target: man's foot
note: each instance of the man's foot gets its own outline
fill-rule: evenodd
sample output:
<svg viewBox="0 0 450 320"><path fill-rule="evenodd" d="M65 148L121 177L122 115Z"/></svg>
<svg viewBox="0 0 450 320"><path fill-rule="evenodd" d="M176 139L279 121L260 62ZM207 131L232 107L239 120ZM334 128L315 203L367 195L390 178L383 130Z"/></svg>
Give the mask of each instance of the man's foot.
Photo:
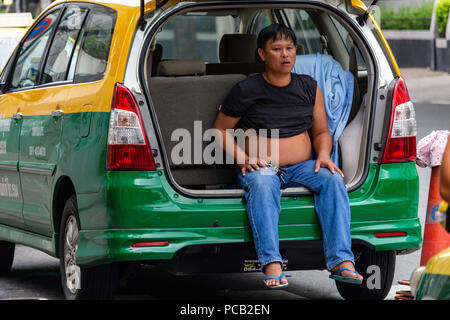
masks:
<svg viewBox="0 0 450 320"><path fill-rule="evenodd" d="M278 277L282 274L282 270L280 262L273 262L266 265L265 268L264 272L266 276L271 276ZM284 285L288 283L288 282L285 276L281 278L281 282L277 279L269 279L265 280L268 287L276 287L280 285Z"/></svg>
<svg viewBox="0 0 450 320"><path fill-rule="evenodd" d="M333 268L331 271L332 274L336 274L340 269L345 268L350 269L348 270L343 269L341 273L340 272L340 276L344 277L353 278L363 281L363 277L358 273L355 273L355 269L353 263L350 261L344 261Z"/></svg>

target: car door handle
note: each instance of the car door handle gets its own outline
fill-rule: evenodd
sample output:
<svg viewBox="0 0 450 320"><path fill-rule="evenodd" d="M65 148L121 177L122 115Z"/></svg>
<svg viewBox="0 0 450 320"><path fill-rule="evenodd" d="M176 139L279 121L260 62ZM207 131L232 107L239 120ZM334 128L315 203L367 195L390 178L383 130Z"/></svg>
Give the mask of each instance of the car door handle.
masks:
<svg viewBox="0 0 450 320"><path fill-rule="evenodd" d="M51 115L52 117L56 117L58 118L62 116L63 114L63 110L55 110L53 111L52 111Z"/></svg>
<svg viewBox="0 0 450 320"><path fill-rule="evenodd" d="M22 112L18 112L13 114L13 119L17 120L21 120L23 118L23 114Z"/></svg>

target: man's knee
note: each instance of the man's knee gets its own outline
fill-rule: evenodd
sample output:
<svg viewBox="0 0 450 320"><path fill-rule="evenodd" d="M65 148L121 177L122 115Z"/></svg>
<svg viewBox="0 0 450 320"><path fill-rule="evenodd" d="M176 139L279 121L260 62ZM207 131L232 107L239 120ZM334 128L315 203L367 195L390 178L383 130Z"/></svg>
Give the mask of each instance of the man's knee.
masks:
<svg viewBox="0 0 450 320"><path fill-rule="evenodd" d="M323 171L321 174L325 184L331 185L335 185L339 187L344 186L346 186L342 177L336 170L334 174L328 169L326 168L321 168L320 172L321 171Z"/></svg>

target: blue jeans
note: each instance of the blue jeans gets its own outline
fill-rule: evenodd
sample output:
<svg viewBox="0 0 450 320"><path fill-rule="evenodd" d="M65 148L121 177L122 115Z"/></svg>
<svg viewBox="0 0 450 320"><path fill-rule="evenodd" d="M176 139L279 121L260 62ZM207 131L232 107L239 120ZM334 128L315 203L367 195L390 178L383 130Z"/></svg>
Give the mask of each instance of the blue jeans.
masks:
<svg viewBox="0 0 450 320"><path fill-rule="evenodd" d="M316 213L322 230L324 254L327 267L330 270L343 261L350 261L354 264L354 258L351 248L350 223L350 209L348 196L344 181L338 173L332 174L328 168L322 168L316 173L314 172L315 166L315 160L308 160L294 165L281 167L285 175L280 177L270 165L267 169L261 168L252 172L247 170L244 177L240 171L238 175L238 183L245 190L246 208L253 236L256 251L263 270L265 265L275 261L283 262L279 251L278 220L281 209L280 205L281 189L289 187L306 187L314 193Z"/></svg>

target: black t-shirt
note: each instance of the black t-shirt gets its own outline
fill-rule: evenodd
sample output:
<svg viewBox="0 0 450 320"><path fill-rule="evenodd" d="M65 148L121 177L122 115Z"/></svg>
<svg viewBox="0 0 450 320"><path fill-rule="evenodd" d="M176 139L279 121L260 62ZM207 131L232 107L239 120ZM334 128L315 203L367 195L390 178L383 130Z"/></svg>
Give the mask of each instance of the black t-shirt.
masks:
<svg viewBox="0 0 450 320"><path fill-rule="evenodd" d="M311 76L291 73L291 81L286 87L277 87L267 82L261 74L256 75L245 79L235 85L231 90L225 100L220 110L226 115L233 117L240 117L242 122L246 127L255 129L258 134L265 135L263 131L259 133L258 129L268 129L267 136L272 136L271 129L279 129L279 137L281 138L293 136L301 133L311 128L313 123L313 109L315 101L317 83Z"/></svg>

